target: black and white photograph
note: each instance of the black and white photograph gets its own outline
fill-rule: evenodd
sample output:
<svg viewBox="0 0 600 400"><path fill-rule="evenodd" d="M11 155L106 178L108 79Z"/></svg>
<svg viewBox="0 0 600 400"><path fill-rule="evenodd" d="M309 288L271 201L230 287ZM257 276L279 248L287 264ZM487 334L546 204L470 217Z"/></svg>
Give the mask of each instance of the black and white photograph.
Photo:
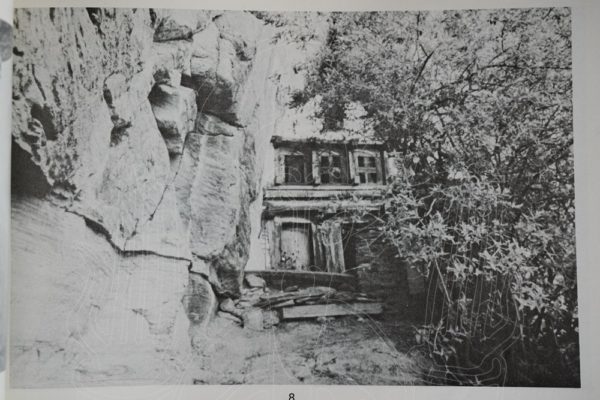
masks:
<svg viewBox="0 0 600 400"><path fill-rule="evenodd" d="M572 49L572 11L570 7L387 11L231 11L152 8L15 8L12 50L11 262L9 372L12 389L153 385L305 385L581 387L575 220Z"/></svg>

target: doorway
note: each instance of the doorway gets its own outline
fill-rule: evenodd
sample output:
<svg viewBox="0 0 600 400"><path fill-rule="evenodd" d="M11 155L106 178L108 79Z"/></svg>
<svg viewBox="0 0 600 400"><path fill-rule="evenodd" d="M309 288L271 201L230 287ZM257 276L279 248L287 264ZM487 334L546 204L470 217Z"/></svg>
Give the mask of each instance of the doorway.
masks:
<svg viewBox="0 0 600 400"><path fill-rule="evenodd" d="M280 249L281 253L282 267L286 269L303 270L308 270L312 263L312 256L310 224L288 223L284 223L282 226L280 241Z"/></svg>

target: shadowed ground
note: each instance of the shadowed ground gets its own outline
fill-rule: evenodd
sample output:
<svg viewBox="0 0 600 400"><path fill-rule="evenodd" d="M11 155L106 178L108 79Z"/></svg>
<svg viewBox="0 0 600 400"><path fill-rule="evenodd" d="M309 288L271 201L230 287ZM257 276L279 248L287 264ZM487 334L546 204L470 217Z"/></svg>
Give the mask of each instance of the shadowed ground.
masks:
<svg viewBox="0 0 600 400"><path fill-rule="evenodd" d="M203 334L194 337L197 358L202 371L195 379L195 384L301 384L412 385L423 384L422 373L428 369L428 363L410 341L413 336L411 326L407 323L394 323L349 317L320 321L287 322L263 331L253 331L242 328L233 321L222 317L216 317Z"/></svg>

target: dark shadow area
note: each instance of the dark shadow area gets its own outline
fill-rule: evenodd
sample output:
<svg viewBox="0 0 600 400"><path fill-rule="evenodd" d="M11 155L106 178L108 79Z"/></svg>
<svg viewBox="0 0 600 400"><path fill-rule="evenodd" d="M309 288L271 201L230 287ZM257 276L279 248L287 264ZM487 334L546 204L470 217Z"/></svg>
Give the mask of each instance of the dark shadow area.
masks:
<svg viewBox="0 0 600 400"><path fill-rule="evenodd" d="M32 195L36 197L44 197L49 193L51 188L39 167L32 162L30 154L23 150L20 146L13 142L12 144L11 163L11 190L13 194L22 195Z"/></svg>

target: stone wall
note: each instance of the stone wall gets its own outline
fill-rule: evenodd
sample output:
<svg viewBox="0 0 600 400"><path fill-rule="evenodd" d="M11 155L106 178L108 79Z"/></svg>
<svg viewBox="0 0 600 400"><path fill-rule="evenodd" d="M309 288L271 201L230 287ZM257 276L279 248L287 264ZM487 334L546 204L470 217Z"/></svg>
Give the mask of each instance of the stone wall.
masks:
<svg viewBox="0 0 600 400"><path fill-rule="evenodd" d="M378 229L359 229L355 235L356 257L356 273L361 291L378 297L386 303L386 311L391 313L412 314L419 308L424 292L424 278L401 259L390 245L385 243Z"/></svg>

